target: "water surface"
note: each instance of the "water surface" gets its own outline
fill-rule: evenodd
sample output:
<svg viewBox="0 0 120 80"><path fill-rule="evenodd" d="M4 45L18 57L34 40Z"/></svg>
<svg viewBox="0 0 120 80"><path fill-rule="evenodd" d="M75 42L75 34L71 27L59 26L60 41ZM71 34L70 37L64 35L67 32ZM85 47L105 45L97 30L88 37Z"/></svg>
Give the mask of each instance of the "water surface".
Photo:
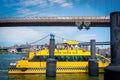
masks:
<svg viewBox="0 0 120 80"><path fill-rule="evenodd" d="M62 74L57 74L55 78L47 77L46 78L45 74L41 74L27 75L9 75L7 74L10 62L14 62L22 58L22 57L28 55L26 54L0 54L0 80L103 80L103 74L99 74L99 76L97 77L93 77L89 76L87 73L76 73Z"/></svg>

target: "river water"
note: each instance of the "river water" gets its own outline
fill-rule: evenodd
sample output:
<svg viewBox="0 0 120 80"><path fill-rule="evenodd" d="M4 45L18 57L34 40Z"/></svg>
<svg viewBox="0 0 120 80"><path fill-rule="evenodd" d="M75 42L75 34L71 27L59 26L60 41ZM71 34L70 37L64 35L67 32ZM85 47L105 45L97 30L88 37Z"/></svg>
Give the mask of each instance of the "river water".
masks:
<svg viewBox="0 0 120 80"><path fill-rule="evenodd" d="M47 77L46 78L45 74L41 74L31 75L9 75L7 74L8 70L8 69L10 62L14 62L22 58L22 57L28 55L26 54L0 54L0 80L103 80L104 77L103 74L99 74L99 76L97 77L92 77L90 76L86 73L73 73L69 74L71 73L67 74L57 74L55 78Z"/></svg>

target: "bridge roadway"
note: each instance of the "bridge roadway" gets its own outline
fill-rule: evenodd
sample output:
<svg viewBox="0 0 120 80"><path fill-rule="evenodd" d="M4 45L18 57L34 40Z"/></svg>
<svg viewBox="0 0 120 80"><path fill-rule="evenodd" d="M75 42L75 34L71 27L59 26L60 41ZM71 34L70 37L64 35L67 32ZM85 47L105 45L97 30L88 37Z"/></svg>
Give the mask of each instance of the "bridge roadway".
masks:
<svg viewBox="0 0 120 80"><path fill-rule="evenodd" d="M108 41L106 42L97 42L94 44L99 45L110 45L110 42ZM90 45L90 42L83 42L78 44L80 45L78 46L86 46Z"/></svg>
<svg viewBox="0 0 120 80"><path fill-rule="evenodd" d="M52 17L14 17L4 18L0 18L0 27L4 27L4 26L8 27L6 26L12 26L10 27L15 26L85 26L100 27L104 27L102 26L109 27L110 25L110 17L108 16L56 16Z"/></svg>

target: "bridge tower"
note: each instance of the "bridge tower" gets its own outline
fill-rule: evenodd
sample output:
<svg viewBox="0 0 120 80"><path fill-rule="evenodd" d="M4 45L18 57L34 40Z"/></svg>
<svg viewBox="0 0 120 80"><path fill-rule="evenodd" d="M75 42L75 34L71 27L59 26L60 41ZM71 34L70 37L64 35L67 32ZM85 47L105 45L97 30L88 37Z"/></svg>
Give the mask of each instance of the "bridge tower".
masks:
<svg viewBox="0 0 120 80"><path fill-rule="evenodd" d="M91 58L89 59L88 66L88 71L90 76L98 76L99 73L98 68L98 62L96 58L96 48L95 44L96 46L95 40L91 40L90 42L92 43L90 43L91 45L90 49L91 47Z"/></svg>

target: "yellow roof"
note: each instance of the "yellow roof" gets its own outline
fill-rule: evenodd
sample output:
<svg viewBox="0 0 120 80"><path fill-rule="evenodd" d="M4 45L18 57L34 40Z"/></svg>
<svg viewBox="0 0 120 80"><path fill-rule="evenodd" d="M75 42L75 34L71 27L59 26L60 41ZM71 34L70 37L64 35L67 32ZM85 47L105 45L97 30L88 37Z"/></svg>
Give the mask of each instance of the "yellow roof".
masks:
<svg viewBox="0 0 120 80"><path fill-rule="evenodd" d="M65 41L62 43L71 45L75 44L73 45L76 45L80 43L77 41Z"/></svg>

